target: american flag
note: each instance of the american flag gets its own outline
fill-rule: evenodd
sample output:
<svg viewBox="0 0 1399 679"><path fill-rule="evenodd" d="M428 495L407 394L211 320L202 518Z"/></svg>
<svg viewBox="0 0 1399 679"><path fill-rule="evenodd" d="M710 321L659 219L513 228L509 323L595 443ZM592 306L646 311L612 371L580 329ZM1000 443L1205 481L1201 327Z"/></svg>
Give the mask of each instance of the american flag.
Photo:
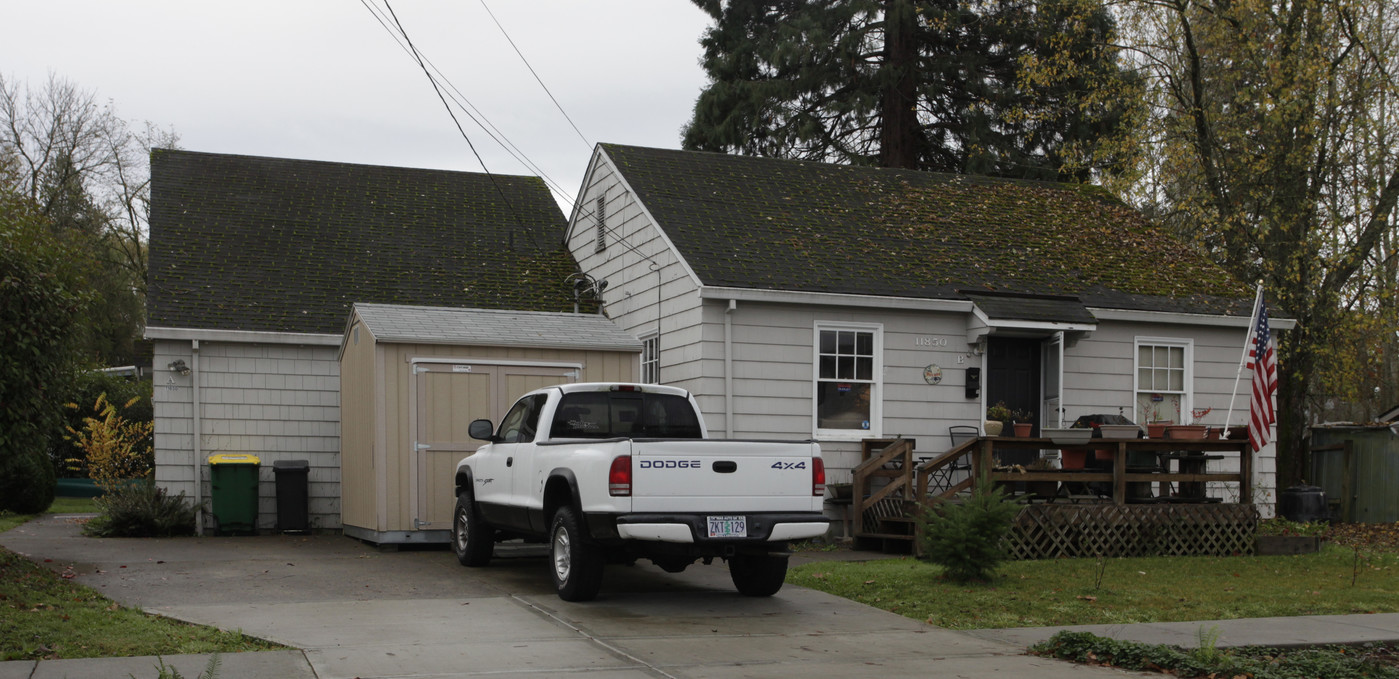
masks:
<svg viewBox="0 0 1399 679"><path fill-rule="evenodd" d="M1269 443L1270 427L1275 423L1274 396L1277 390L1277 370L1276 355L1271 336L1266 303L1259 291L1253 346L1249 353L1250 366L1252 374L1252 394L1250 402L1250 418L1248 433L1252 447L1256 452Z"/></svg>

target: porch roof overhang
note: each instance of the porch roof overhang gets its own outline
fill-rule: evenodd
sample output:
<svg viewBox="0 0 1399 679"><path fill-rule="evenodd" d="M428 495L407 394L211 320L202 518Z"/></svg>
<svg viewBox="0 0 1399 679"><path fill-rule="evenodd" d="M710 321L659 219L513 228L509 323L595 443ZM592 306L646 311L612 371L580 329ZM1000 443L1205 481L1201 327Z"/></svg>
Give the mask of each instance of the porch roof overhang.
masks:
<svg viewBox="0 0 1399 679"><path fill-rule="evenodd" d="M995 334L1039 336L1060 332L1080 335L1096 331L1099 319L1075 296L1020 294L977 292L962 292L973 304L971 316L968 321L967 336L968 342L975 344L988 335Z"/></svg>

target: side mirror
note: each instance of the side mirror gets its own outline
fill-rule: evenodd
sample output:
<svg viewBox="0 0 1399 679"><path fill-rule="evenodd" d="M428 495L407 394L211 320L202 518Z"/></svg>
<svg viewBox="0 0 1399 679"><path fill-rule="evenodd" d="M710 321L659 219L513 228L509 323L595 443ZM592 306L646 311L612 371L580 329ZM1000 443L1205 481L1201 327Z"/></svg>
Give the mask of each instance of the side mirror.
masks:
<svg viewBox="0 0 1399 679"><path fill-rule="evenodd" d="M483 419L478 419L471 422L468 429L468 433L471 438L480 440L489 441L493 440L494 430L491 420Z"/></svg>

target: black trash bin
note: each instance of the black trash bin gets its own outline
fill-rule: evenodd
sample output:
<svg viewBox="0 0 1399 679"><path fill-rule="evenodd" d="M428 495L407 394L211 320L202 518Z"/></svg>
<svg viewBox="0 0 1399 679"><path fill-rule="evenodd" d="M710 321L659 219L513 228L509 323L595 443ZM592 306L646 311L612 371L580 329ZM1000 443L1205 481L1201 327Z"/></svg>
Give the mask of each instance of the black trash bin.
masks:
<svg viewBox="0 0 1399 679"><path fill-rule="evenodd" d="M305 460L279 460L273 462L276 489L277 529L282 532L305 532L309 530L309 496L308 485L309 463Z"/></svg>

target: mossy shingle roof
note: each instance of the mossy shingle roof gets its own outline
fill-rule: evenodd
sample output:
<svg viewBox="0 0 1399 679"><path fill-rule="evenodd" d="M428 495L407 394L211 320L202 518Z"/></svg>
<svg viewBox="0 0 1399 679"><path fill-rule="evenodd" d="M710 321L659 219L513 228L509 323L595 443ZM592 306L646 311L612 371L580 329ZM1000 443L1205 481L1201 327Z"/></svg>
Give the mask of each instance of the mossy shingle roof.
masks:
<svg viewBox="0 0 1399 679"><path fill-rule="evenodd" d="M1087 306L1194 313L1248 315L1251 293L1245 285L1100 187L1014 180L603 144L604 151L705 285L712 286L942 299L966 299L969 290L1077 296Z"/></svg>
<svg viewBox="0 0 1399 679"><path fill-rule="evenodd" d="M353 302L546 311L572 311L572 288L563 281L577 266L561 243L566 221L541 179L537 178L206 153L162 149L153 151L148 325L158 327L340 334Z"/></svg>

